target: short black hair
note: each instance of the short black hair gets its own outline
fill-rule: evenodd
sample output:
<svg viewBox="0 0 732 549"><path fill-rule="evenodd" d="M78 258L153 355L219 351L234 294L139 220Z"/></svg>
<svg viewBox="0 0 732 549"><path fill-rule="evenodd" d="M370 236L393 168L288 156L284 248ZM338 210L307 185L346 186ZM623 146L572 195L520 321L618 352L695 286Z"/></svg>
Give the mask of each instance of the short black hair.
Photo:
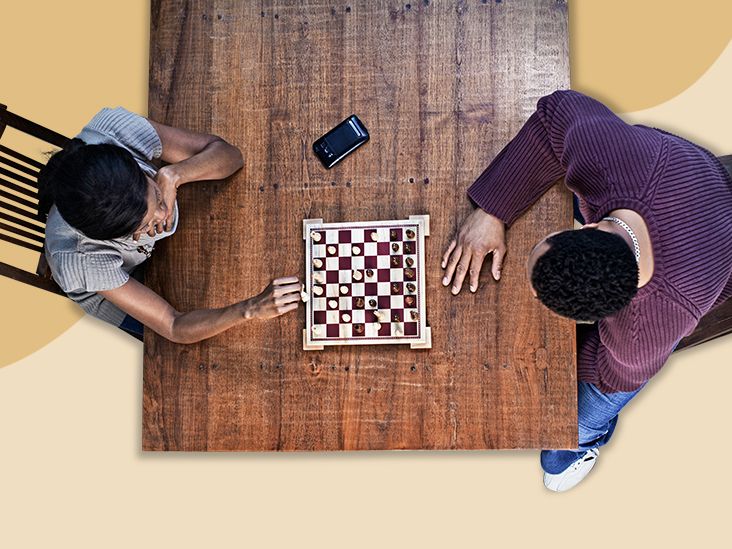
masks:
<svg viewBox="0 0 732 549"><path fill-rule="evenodd" d="M65 148L51 156L47 164L39 173L39 218L44 221L54 203L62 217L73 227L92 239L107 240L128 236L140 227L147 211L148 184L145 174L129 151L121 147L109 144L88 145L80 139L72 139Z"/></svg>
<svg viewBox="0 0 732 549"><path fill-rule="evenodd" d="M581 321L595 321L616 313L628 304L636 294L639 274L635 256L627 244L619 235L592 228L561 232L546 239L550 247L537 261L531 274L531 282L541 302L557 314Z"/></svg>

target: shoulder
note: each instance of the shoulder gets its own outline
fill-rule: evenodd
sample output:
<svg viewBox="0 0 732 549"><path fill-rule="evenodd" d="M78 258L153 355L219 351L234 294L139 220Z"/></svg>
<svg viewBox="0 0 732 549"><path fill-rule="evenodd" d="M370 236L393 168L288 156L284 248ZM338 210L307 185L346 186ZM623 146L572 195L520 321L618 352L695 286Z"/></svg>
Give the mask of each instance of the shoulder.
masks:
<svg viewBox="0 0 732 549"><path fill-rule="evenodd" d="M77 137L90 144L100 144L105 143L118 145L127 149L134 155L147 161L160 157L162 150L162 144L159 136L154 128L146 118L121 107L101 109L80 132Z"/></svg>
<svg viewBox="0 0 732 549"><path fill-rule="evenodd" d="M65 250L50 252L47 255L53 277L65 293L76 292L95 292L113 289L123 285L129 280L129 274L122 269L123 259L120 252L111 248L92 252L82 252L74 250Z"/></svg>
<svg viewBox="0 0 732 549"><path fill-rule="evenodd" d="M616 349L617 354L626 355L629 360L631 356L652 355L656 352L662 353L672 349L679 340L693 331L698 321L697 316L682 302L660 288L647 294L636 298L627 306L616 314L598 322L598 327L601 339L606 346Z"/></svg>

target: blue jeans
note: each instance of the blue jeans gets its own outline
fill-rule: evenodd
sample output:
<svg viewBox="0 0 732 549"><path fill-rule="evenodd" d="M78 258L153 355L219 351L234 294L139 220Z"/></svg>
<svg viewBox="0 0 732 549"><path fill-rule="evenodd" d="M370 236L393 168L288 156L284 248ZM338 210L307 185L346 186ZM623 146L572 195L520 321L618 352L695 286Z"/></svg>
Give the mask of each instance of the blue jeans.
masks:
<svg viewBox="0 0 732 549"><path fill-rule="evenodd" d="M594 385L586 382L578 382L578 438L579 446L577 451L569 450L543 450L540 457L541 465L544 471L551 474L557 474L564 470L591 448L597 448L607 443L611 438L616 426L619 412L646 384L631 392L603 393Z"/></svg>
<svg viewBox="0 0 732 549"><path fill-rule="evenodd" d="M126 315L122 322L119 326L120 329L126 332L142 342L143 339L143 331L144 327L143 324L136 319L129 315Z"/></svg>

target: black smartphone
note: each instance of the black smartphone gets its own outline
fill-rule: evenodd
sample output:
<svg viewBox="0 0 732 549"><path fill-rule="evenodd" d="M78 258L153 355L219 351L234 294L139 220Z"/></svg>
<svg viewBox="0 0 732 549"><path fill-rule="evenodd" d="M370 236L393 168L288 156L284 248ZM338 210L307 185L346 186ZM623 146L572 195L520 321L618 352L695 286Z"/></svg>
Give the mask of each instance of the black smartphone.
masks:
<svg viewBox="0 0 732 549"><path fill-rule="evenodd" d="M357 116L352 115L313 143L313 149L316 155L321 161L325 168L329 169L349 154L369 140L369 135L367 130Z"/></svg>

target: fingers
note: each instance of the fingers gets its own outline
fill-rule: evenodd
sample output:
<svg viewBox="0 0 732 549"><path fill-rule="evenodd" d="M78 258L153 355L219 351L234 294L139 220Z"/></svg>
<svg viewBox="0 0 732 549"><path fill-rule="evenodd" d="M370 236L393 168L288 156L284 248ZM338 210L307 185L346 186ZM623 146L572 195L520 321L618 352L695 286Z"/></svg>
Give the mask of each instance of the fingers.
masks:
<svg viewBox="0 0 732 549"><path fill-rule="evenodd" d="M471 292L476 292L478 288L479 284L479 278L485 256L479 253L472 253L471 260L469 268L470 282L469 284Z"/></svg>
<svg viewBox="0 0 732 549"><path fill-rule="evenodd" d="M300 294L291 293L290 294L279 296L275 298L275 304L279 307L293 303L301 301Z"/></svg>
<svg viewBox="0 0 732 549"><path fill-rule="evenodd" d="M163 227L166 231L171 229L173 225L174 212L172 209L171 212L165 219L163 223Z"/></svg>
<svg viewBox="0 0 732 549"><path fill-rule="evenodd" d="M445 274L442 282L444 286L448 286L452 279L454 273L462 254L462 247L457 246L452 252L447 265Z"/></svg>
<svg viewBox="0 0 732 549"><path fill-rule="evenodd" d="M496 281L500 280L504 257L505 257L506 249L503 245L493 251L492 264L491 270L493 276Z"/></svg>
<svg viewBox="0 0 732 549"><path fill-rule="evenodd" d="M449 257L451 253L455 248L457 244L457 242L453 239L449 245L448 248L444 254L442 260L441 265L443 269L445 269L447 265Z"/></svg>
<svg viewBox="0 0 732 549"><path fill-rule="evenodd" d="M291 295L297 294L298 298L300 294L301 288L300 283L295 283L297 284L293 284L282 286L275 286L273 292L274 296L278 297L290 294Z"/></svg>
<svg viewBox="0 0 732 549"><path fill-rule="evenodd" d="M298 283L299 281L298 277L294 276L289 276L291 277L284 277L275 279L272 284L276 286L290 284Z"/></svg>
<svg viewBox="0 0 732 549"><path fill-rule="evenodd" d="M455 277L453 282L451 291L453 295L457 295L461 289L470 264L471 256L471 250L464 250L455 268Z"/></svg>
<svg viewBox="0 0 732 549"><path fill-rule="evenodd" d="M282 315L295 310L299 307L299 303L292 303L292 304L285 306L281 308L278 308L278 315Z"/></svg>

